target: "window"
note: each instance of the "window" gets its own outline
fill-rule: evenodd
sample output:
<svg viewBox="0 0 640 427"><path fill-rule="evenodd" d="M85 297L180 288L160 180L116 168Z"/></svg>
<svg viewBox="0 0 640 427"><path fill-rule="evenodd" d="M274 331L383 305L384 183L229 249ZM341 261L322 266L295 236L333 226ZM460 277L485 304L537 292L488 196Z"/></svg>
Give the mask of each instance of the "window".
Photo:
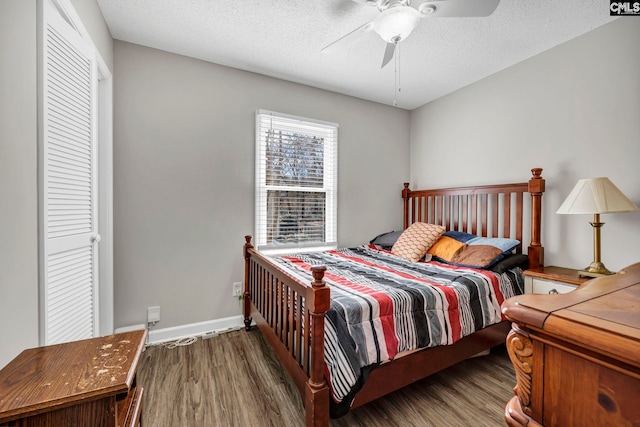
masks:
<svg viewBox="0 0 640 427"><path fill-rule="evenodd" d="M337 242L336 209L337 193L337 124L323 122L262 110L256 112L256 230L255 243L258 249L281 252L316 249L336 248Z"/></svg>

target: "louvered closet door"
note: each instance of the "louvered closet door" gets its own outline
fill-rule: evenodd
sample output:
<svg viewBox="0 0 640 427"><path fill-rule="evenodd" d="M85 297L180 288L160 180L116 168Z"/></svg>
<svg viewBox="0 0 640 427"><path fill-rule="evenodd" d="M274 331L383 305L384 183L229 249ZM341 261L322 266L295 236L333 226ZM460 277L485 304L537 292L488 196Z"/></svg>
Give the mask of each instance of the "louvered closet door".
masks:
<svg viewBox="0 0 640 427"><path fill-rule="evenodd" d="M40 145L40 179L41 309L41 342L46 345L93 337L97 335L97 244L99 237L96 233L96 128L96 70L93 49L58 13L48 0L42 0L40 4L42 15L41 30Z"/></svg>

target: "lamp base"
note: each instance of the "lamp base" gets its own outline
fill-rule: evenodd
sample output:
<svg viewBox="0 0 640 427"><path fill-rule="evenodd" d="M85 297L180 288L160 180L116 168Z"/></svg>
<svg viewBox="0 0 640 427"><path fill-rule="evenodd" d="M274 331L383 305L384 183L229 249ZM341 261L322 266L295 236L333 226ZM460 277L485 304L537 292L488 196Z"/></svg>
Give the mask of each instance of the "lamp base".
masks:
<svg viewBox="0 0 640 427"><path fill-rule="evenodd" d="M593 261L588 267L583 270L579 271L579 276L592 277L599 277L616 274L610 271L606 268L602 262Z"/></svg>

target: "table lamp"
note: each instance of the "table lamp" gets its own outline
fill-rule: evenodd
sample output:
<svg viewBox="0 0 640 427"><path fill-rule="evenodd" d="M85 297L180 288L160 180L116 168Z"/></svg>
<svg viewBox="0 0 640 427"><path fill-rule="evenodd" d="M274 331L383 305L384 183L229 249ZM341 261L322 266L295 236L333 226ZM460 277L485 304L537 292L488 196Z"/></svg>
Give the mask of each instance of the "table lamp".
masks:
<svg viewBox="0 0 640 427"><path fill-rule="evenodd" d="M599 177L579 180L556 213L561 214L594 214L594 221L590 223L593 228L594 254L594 260L588 267L578 273L583 276L594 277L614 274L605 267L600 258L600 230L604 224L600 219L600 214L626 212L639 210L639 208L620 191L607 177Z"/></svg>

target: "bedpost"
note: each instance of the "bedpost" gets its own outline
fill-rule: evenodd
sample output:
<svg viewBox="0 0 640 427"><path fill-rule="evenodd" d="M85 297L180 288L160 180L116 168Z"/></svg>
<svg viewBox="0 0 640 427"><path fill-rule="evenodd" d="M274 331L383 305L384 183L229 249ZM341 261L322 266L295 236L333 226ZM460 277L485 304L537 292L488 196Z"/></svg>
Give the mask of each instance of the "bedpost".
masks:
<svg viewBox="0 0 640 427"><path fill-rule="evenodd" d="M402 196L404 200L404 229L408 228L410 224L409 223L409 183L405 181L404 185L404 189L402 191Z"/></svg>
<svg viewBox="0 0 640 427"><path fill-rule="evenodd" d="M330 290L322 280L327 266L315 266L311 268L314 279L306 293L306 306L311 318L310 336L311 344L308 348L314 349L310 356L310 367L309 378L306 384L305 395L306 426L329 426L328 410L329 406L329 389L324 376L325 367L324 358L324 317L330 306Z"/></svg>
<svg viewBox="0 0 640 427"><path fill-rule="evenodd" d="M248 235L245 235L245 244L243 248L243 253L245 261L244 287L243 298L244 324L248 332L251 326L252 320L250 316L250 295L248 287L249 285L250 258L249 249L253 249L253 246L251 242L252 236Z"/></svg>
<svg viewBox="0 0 640 427"><path fill-rule="evenodd" d="M541 244L541 225L542 203L542 196L545 189L545 181L541 176L542 168L533 168L531 171L533 176L528 183L528 190L531 195L531 242L528 248L529 268L535 268L543 266L544 253L544 249Z"/></svg>

